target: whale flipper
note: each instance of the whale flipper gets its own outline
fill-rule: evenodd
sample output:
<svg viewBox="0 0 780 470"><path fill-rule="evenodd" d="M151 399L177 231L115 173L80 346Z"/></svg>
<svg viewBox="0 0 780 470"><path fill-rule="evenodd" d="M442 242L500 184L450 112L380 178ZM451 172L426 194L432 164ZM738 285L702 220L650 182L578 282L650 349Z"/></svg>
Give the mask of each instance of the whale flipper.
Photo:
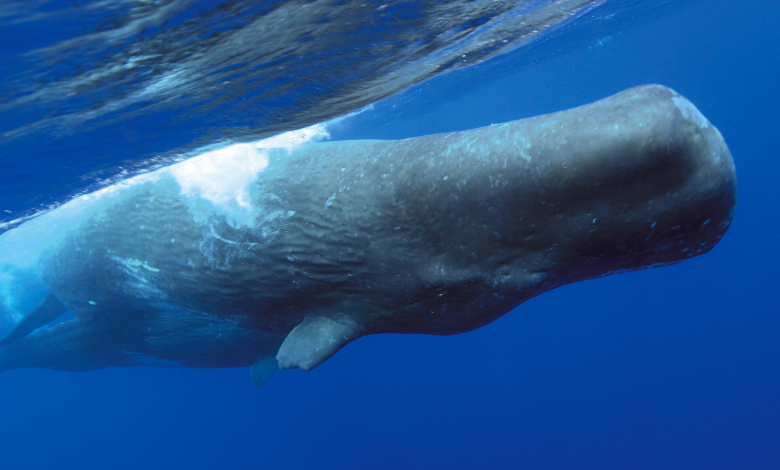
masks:
<svg viewBox="0 0 780 470"><path fill-rule="evenodd" d="M321 316L306 316L303 321L291 331L282 344L276 357L280 369L299 368L306 371L311 370L332 356L344 346L363 335L363 328L352 320L347 318L340 319L339 321Z"/></svg>
<svg viewBox="0 0 780 470"><path fill-rule="evenodd" d="M56 299L53 294L49 293L37 306L20 320L6 337L0 340L0 348L17 341L42 326L52 321L60 316L66 311L66 307Z"/></svg>
<svg viewBox="0 0 780 470"><path fill-rule="evenodd" d="M273 356L260 356L250 370L250 378L255 386L260 387L266 383L277 369L278 365L276 358Z"/></svg>

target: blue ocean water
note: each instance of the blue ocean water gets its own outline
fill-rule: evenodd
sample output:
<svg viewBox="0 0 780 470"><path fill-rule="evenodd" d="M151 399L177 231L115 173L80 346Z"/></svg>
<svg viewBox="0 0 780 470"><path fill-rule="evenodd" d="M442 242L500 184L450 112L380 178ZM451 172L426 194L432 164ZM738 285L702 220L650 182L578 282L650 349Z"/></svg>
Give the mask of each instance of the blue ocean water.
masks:
<svg viewBox="0 0 780 470"><path fill-rule="evenodd" d="M641 83L664 83L690 99L724 135L736 162L739 188L737 213L727 236L711 253L675 266L608 277L563 287L531 300L504 317L474 332L450 337L379 335L359 339L312 372L280 371L259 390L250 383L247 369L210 370L127 368L70 373L25 369L0 374L0 460L4 468L759 468L780 467L780 331L777 232L780 224L777 150L780 146L777 111L780 106L780 34L774 26L780 7L776 2L608 2L525 46L467 68L392 90L393 94L358 115L330 126L331 139L398 138L471 128L578 106ZM134 109L113 128L46 130L2 142L1 195L12 220L99 184L100 175L121 175L120 166L153 167L152 155L184 150L193 136L207 128L230 129L229 109L235 97L228 96L214 121L203 120L191 125L180 116L200 103L174 108ZM22 35L6 29L2 44L25 49L19 38L45 44L74 25L63 19L61 28ZM4 123L39 122L24 113L53 113L34 108L3 108L4 132L16 127ZM265 122L247 124L245 110L230 139L264 136ZM311 107L294 105L290 128L313 123ZM170 129L148 129L142 122L166 112L173 115ZM96 102L111 102L127 85L100 89ZM62 110L85 111L83 104L63 103ZM56 8L58 2L34 2L36 8ZM368 103L346 101L350 110ZM146 136L163 139L151 145ZM116 148L119 155L100 156Z"/></svg>

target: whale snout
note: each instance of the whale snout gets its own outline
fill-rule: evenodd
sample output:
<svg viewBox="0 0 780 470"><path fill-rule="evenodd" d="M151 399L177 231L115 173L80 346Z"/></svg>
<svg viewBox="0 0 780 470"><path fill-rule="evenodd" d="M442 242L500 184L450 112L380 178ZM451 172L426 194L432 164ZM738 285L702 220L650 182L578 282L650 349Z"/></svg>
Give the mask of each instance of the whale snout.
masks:
<svg viewBox="0 0 780 470"><path fill-rule="evenodd" d="M647 158L666 162L665 173L643 175L648 184L656 184L659 190L647 200L647 212L651 227L647 239L654 255L645 264L677 262L709 251L722 239L732 221L736 205L736 174L732 156L721 134L698 110L691 102L670 89L659 86L648 86L649 91L667 96L658 102L655 112L659 115L656 136L649 146L654 149Z"/></svg>
<svg viewBox="0 0 780 470"><path fill-rule="evenodd" d="M721 134L688 100L666 87L650 85L626 91L606 100L615 109L612 114L602 112L603 140L590 136L600 148L591 152L583 162L577 176L582 181L571 186L581 196L598 197L589 206L588 216L581 218L583 240L575 247L581 260L609 257L613 259L609 271L639 269L678 262L708 252L722 239L731 223L736 205L736 175L732 156ZM620 133L612 131L619 126Z"/></svg>
<svg viewBox="0 0 780 470"><path fill-rule="evenodd" d="M513 216L515 246L529 260L529 252L543 260L547 279L556 279L552 286L613 273L676 263L711 250L723 237L731 223L736 205L736 177L733 159L721 134L690 102L669 88L656 85L647 85L628 90L595 103L565 111L518 122L518 132L524 133L530 158L516 157L518 168L512 190L515 202L508 210Z"/></svg>

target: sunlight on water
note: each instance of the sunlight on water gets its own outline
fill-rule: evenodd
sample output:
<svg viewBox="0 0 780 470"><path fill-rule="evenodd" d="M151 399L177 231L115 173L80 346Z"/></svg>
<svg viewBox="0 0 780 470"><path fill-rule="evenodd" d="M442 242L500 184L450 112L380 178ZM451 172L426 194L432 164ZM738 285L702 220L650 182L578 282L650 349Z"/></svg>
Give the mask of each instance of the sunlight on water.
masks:
<svg viewBox="0 0 780 470"><path fill-rule="evenodd" d="M0 48L0 158L4 164L7 190L15 197L0 194L0 232L51 206L117 179L153 169L159 162L170 163L197 150L224 142L246 143L291 130L304 128L354 111L429 78L477 64L535 41L602 4L603 0L541 0L425 2L387 1L344 2L329 0L311 1L168 1L142 2L126 0L81 3L14 0L0 3L0 36L34 37L28 42L13 42ZM18 160L32 154L45 170L31 177ZM67 169L51 170L66 158Z"/></svg>

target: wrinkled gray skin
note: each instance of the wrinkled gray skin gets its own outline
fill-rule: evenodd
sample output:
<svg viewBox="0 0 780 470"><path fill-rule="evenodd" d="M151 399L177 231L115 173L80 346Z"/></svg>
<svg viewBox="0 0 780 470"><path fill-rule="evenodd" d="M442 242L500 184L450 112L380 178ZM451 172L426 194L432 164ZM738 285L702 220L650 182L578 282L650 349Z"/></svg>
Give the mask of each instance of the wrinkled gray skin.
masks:
<svg viewBox="0 0 780 470"><path fill-rule="evenodd" d="M51 294L0 350L0 370L21 367L86 370L107 366L158 365L193 367L235 367L252 365L252 379L260 386L277 367L311 369L361 335L384 333L456 334L479 328L535 296L562 285L615 273L675 263L709 251L725 235L735 208L736 182L733 161L720 133L684 98L662 86L644 86L568 111L462 132L396 141L361 141L309 144L289 156L275 156L251 189L256 219L253 228L235 228L215 213L211 220L196 222L177 190L146 183L133 188L102 214L87 221L44 257L41 267ZM24 336L68 308L77 319Z"/></svg>

